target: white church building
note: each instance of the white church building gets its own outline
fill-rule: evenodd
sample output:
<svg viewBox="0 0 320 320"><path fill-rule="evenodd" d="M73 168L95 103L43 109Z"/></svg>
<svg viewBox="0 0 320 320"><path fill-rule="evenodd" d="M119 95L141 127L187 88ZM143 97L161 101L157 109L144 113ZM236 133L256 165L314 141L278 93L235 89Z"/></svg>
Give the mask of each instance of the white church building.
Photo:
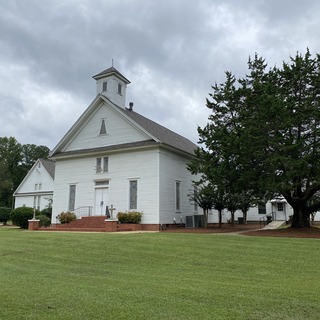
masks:
<svg viewBox="0 0 320 320"><path fill-rule="evenodd" d="M126 89L130 81L113 67L93 76L97 85L97 95L89 106L53 149L49 158L55 161L55 179L54 183L52 223L57 223L56 216L64 211L74 211L78 216L95 215L106 215L108 208L115 207L117 212L135 211L142 212L142 223L158 229L161 224L170 224L175 220L180 222L183 216L197 214L197 209L189 202L188 195L194 189L193 182L194 178L186 168L187 163L192 159L196 146L193 142L150 120L135 111L132 103L126 105Z"/></svg>
<svg viewBox="0 0 320 320"><path fill-rule="evenodd" d="M38 159L29 171L14 193L13 195L15 200L15 208L24 206L34 208L40 211L41 210L51 206L53 198L54 181L55 165L53 161L44 159Z"/></svg>

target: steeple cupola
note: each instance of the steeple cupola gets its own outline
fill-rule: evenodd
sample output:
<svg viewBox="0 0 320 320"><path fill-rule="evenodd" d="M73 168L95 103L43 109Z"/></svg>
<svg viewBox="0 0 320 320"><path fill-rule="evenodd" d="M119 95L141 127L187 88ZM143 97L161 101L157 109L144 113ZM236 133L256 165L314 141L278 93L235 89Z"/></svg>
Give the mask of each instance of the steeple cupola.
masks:
<svg viewBox="0 0 320 320"><path fill-rule="evenodd" d="M126 104L126 90L127 84L130 84L130 81L126 78L117 70L113 66L99 73L92 78L96 80L97 88L97 94L102 94L109 98L112 102L120 107L125 108Z"/></svg>

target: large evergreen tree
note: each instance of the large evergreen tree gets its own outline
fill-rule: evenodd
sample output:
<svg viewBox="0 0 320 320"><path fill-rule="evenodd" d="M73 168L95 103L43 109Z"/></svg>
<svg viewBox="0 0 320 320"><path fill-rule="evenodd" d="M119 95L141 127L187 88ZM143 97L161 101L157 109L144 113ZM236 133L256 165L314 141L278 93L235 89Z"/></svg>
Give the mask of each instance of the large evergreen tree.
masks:
<svg viewBox="0 0 320 320"><path fill-rule="evenodd" d="M249 195L249 202L270 199L277 195L282 195L293 208L293 227L310 227L309 218L310 214L320 209L319 195L320 191L320 55L311 56L308 49L304 55L298 54L280 67L268 69L264 60L256 55L253 59L248 61L249 73L244 78L236 80L230 72L226 72L226 79L225 83L213 86L213 92L207 102L207 107L213 110L209 118L209 123L203 128L198 128L200 138L199 142L203 145L196 151L196 159L190 163L189 168L193 173L201 173L203 180L208 180L212 184L226 187L232 185L231 190L237 194L244 194Z"/></svg>

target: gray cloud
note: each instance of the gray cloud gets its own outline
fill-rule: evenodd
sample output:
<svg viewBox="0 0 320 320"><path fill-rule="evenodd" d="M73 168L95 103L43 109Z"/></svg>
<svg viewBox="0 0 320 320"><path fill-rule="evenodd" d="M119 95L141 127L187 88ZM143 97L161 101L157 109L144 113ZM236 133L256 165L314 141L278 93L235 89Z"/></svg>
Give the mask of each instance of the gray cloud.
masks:
<svg viewBox="0 0 320 320"><path fill-rule="evenodd" d="M239 77L244 75L249 55L253 56L255 52L264 57L270 65L279 64L298 51L304 52L307 46L313 52L319 52L318 32L320 25L319 17L320 5L316 0L298 1L259 0L255 1L239 0L215 1L207 0L193 1L189 0L155 1L142 0L110 1L71 0L49 1L36 0L20 1L0 0L0 71L2 76L0 80L0 136L14 136L22 143L44 144L52 148L86 108L95 96L95 83L91 76L111 66L112 58L117 69L132 81L127 94L128 101L134 101L136 111L197 142L196 126L206 124L208 112L205 106L205 100L214 82L223 82L225 70L230 70Z"/></svg>

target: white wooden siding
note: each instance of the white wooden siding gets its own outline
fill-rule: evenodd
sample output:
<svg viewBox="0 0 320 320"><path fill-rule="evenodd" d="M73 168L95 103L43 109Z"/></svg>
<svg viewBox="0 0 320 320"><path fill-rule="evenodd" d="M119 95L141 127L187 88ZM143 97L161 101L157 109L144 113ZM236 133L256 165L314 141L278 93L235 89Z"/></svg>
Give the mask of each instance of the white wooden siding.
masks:
<svg viewBox="0 0 320 320"><path fill-rule="evenodd" d="M159 181L158 158L158 153L157 148L148 150L123 153L109 153L102 156L109 156L109 172L100 174L95 173L96 157L80 158L65 160L58 160L56 164L55 183L52 221L56 223L55 217L60 213L67 210L69 197L68 190L69 184L76 184L76 193L75 208L83 206L90 206L94 207L94 184L95 180L104 179L109 179L108 200L108 205L113 205L116 209L116 213L120 211L127 211L129 204L129 179L138 179L138 211L143 212L142 223L158 223L159 219L159 206L158 187Z"/></svg>
<svg viewBox="0 0 320 320"><path fill-rule="evenodd" d="M29 194L27 195L19 195L15 196L15 201L14 208L23 207L21 206L31 207L31 209L34 205L34 197L35 195ZM53 192L49 193L47 193L39 195L39 194L36 195L37 197L39 196L40 198L40 210L42 210L48 207L49 203L49 199L52 199L53 197Z"/></svg>
<svg viewBox="0 0 320 320"><path fill-rule="evenodd" d="M144 133L140 132L135 128L117 112L111 108L107 107L105 103L102 103L95 113L91 117L85 125L77 134L64 150L64 151L68 151L114 145L133 142L142 141L149 139ZM99 135L102 119L105 119L107 134L105 135Z"/></svg>
<svg viewBox="0 0 320 320"><path fill-rule="evenodd" d="M98 80L97 81L97 94L101 93L105 95L107 97L115 104L123 108L125 108L126 95L126 89L127 85L117 77L113 76L107 76L109 77L102 78ZM118 94L118 84L119 82L122 86L122 90L121 94L122 95ZM107 91L103 92L103 84L106 80L107 84Z"/></svg>
<svg viewBox="0 0 320 320"><path fill-rule="evenodd" d="M175 218L177 223L180 223L180 217L182 217L184 221L186 215L190 215L194 214L194 206L189 202L188 194L193 191L193 185L192 180L198 179L188 171L186 166L190 159L168 151L163 150L160 154L160 189L159 193L160 199L160 218L161 216L160 224L169 224L173 223L173 218ZM180 180L180 190L181 208L180 212L176 212L175 201L175 182Z"/></svg>
<svg viewBox="0 0 320 320"><path fill-rule="evenodd" d="M15 208L23 206L33 207L34 203L34 196L41 196L40 205L40 210L41 210L47 207L49 203L48 198L52 198L53 191L54 187L54 182L52 178L41 163L39 168L39 159L28 173L17 189L14 194L15 200ZM37 183L37 190L35 190L35 186ZM39 190L39 186L41 183L41 190Z"/></svg>

